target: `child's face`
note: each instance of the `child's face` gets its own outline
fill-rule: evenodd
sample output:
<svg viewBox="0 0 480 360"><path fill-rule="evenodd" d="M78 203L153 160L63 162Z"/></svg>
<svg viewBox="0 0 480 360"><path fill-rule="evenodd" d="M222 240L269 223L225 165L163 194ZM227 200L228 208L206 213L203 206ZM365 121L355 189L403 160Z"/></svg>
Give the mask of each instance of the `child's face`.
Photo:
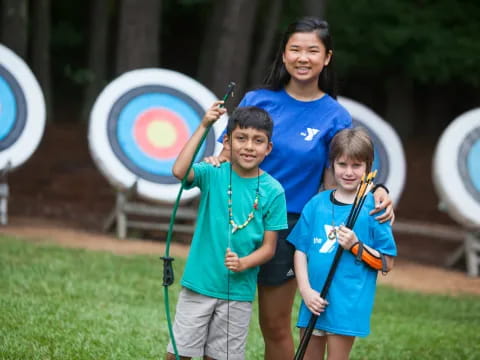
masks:
<svg viewBox="0 0 480 360"><path fill-rule="evenodd" d="M361 181L362 176L366 173L366 162L348 158L345 156L341 156L336 158L334 162L334 177L337 184L337 189L339 189L349 193L353 193L356 192L358 186Z"/></svg>
<svg viewBox="0 0 480 360"><path fill-rule="evenodd" d="M231 138L231 145L227 135L225 135L223 142L226 149L232 153L232 166L239 175L245 177L252 177L257 176L258 170L258 166L271 151L272 145L264 131L252 128L241 128L237 127L232 131Z"/></svg>

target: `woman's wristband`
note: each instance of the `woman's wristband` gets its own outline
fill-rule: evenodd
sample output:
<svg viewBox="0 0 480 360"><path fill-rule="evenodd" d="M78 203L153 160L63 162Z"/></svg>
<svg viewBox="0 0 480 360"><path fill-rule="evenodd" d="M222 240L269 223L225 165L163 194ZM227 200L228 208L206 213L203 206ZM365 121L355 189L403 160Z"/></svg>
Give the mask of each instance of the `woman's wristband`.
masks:
<svg viewBox="0 0 480 360"><path fill-rule="evenodd" d="M378 188L382 188L388 193L389 193L389 189L383 184L377 184L372 188L371 192L374 193L375 193L375 192Z"/></svg>

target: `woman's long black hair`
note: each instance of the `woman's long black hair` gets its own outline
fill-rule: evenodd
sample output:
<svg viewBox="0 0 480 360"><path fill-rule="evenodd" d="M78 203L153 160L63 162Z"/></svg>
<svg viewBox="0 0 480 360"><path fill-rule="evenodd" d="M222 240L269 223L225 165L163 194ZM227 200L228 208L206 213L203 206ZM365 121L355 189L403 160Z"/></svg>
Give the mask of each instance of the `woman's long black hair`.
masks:
<svg viewBox="0 0 480 360"><path fill-rule="evenodd" d="M287 42L294 33L305 32L315 32L320 40L325 46L327 54L331 51L333 56L333 44L329 29L329 26L327 22L315 17L304 17L288 25L284 34L274 60L268 73L263 82L263 87L273 90L279 90L287 85L290 79L290 75L287 71L283 63L283 55ZM318 84L319 89L320 89L335 99L337 95L336 80L333 66L334 64L332 56L328 65L324 67L319 77Z"/></svg>

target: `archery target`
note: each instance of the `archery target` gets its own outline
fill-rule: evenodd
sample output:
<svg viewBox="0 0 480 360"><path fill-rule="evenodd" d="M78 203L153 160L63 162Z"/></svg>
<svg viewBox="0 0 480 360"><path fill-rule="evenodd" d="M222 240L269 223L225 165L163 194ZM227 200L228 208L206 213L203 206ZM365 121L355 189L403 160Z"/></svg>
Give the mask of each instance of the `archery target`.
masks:
<svg viewBox="0 0 480 360"><path fill-rule="evenodd" d="M438 195L445 203L448 212L454 220L469 228L480 228L480 107L460 115L448 126L441 136L436 147L433 162L433 181Z"/></svg>
<svg viewBox="0 0 480 360"><path fill-rule="evenodd" d="M0 44L0 169L5 169L10 162L10 168L16 168L26 161L36 149L42 137L44 131L46 114L43 93L34 75L24 61L9 49Z"/></svg>
<svg viewBox="0 0 480 360"><path fill-rule="evenodd" d="M123 190L131 187L137 181L137 191L139 195L150 200L168 202L174 202L181 184L172 174L172 168L178 154L200 123L205 112L217 99L213 93L193 79L175 71L163 69L140 69L125 73L109 84L98 97L91 111L89 127L89 138L90 150L97 165L113 186ZM194 161L199 161L206 156L217 154L222 147L215 140L226 124L226 115L214 124ZM197 188L183 191L182 200L188 200L200 194Z"/></svg>
<svg viewBox="0 0 480 360"><path fill-rule="evenodd" d="M377 176L375 182L385 184L389 190L393 203L397 204L403 190L406 174L406 162L402 144L394 129L374 112L366 106L355 101L344 97L339 97L338 101L351 114L354 126L361 126L369 133L374 145L374 161L371 169L378 169Z"/></svg>

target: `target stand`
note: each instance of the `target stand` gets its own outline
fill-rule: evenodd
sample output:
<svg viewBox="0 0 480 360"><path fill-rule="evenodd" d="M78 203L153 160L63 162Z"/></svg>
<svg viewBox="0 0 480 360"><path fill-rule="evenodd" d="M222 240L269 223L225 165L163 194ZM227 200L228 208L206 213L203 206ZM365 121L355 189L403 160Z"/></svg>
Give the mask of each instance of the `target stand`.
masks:
<svg viewBox="0 0 480 360"><path fill-rule="evenodd" d="M151 204L139 199L136 191L137 183L136 181L133 186L125 191L117 191L115 207L108 216L104 223L103 229L106 233L115 227L117 237L124 240L127 236L128 229L150 230L167 232L169 227L169 221L172 210L172 204L167 204L163 205L159 204ZM189 234L193 234L195 227L197 214L195 200L187 206L179 207L176 214L176 219L188 224L175 224L175 231Z"/></svg>
<svg viewBox="0 0 480 360"><path fill-rule="evenodd" d="M39 144L44 132L46 114L44 98L40 86L30 69L23 60L8 48L0 44L0 225L6 225L8 221L8 210L9 188L7 178L8 174L29 159Z"/></svg>
<svg viewBox="0 0 480 360"><path fill-rule="evenodd" d="M7 178L8 173L11 167L11 162L8 162L5 168L0 171L0 225L7 225L8 221L8 204L9 190Z"/></svg>
<svg viewBox="0 0 480 360"><path fill-rule="evenodd" d="M458 247L447 259L445 263L446 267L452 267L456 265L463 257L465 260L468 275L474 277L479 277L480 259L480 232L475 233L473 232L467 232L463 241L463 244Z"/></svg>
<svg viewBox="0 0 480 360"><path fill-rule="evenodd" d="M433 182L440 199L440 208L445 209L453 219L463 226L465 233L463 242L447 260L446 265L451 267L457 263L463 258L465 259L468 275L473 276L479 276L480 260L480 107L462 114L451 123L442 134L435 150L433 162Z"/></svg>
<svg viewBox="0 0 480 360"><path fill-rule="evenodd" d="M140 69L125 73L107 85L97 99L91 111L88 137L91 154L97 166L117 192L115 205L104 223L104 229L109 231L116 222L118 238L125 238L129 228L167 231L170 217L180 186L180 181L172 176L172 168L177 156L200 123L205 112L217 99L213 93L195 80L178 72L164 69ZM197 212L194 199L200 194L198 188L183 191L180 206L177 212L177 219L188 223L176 225L174 230L193 234ZM201 161L205 157L219 153L221 146L216 140L226 126L227 117L223 116L214 125L197 155L195 162Z"/></svg>

